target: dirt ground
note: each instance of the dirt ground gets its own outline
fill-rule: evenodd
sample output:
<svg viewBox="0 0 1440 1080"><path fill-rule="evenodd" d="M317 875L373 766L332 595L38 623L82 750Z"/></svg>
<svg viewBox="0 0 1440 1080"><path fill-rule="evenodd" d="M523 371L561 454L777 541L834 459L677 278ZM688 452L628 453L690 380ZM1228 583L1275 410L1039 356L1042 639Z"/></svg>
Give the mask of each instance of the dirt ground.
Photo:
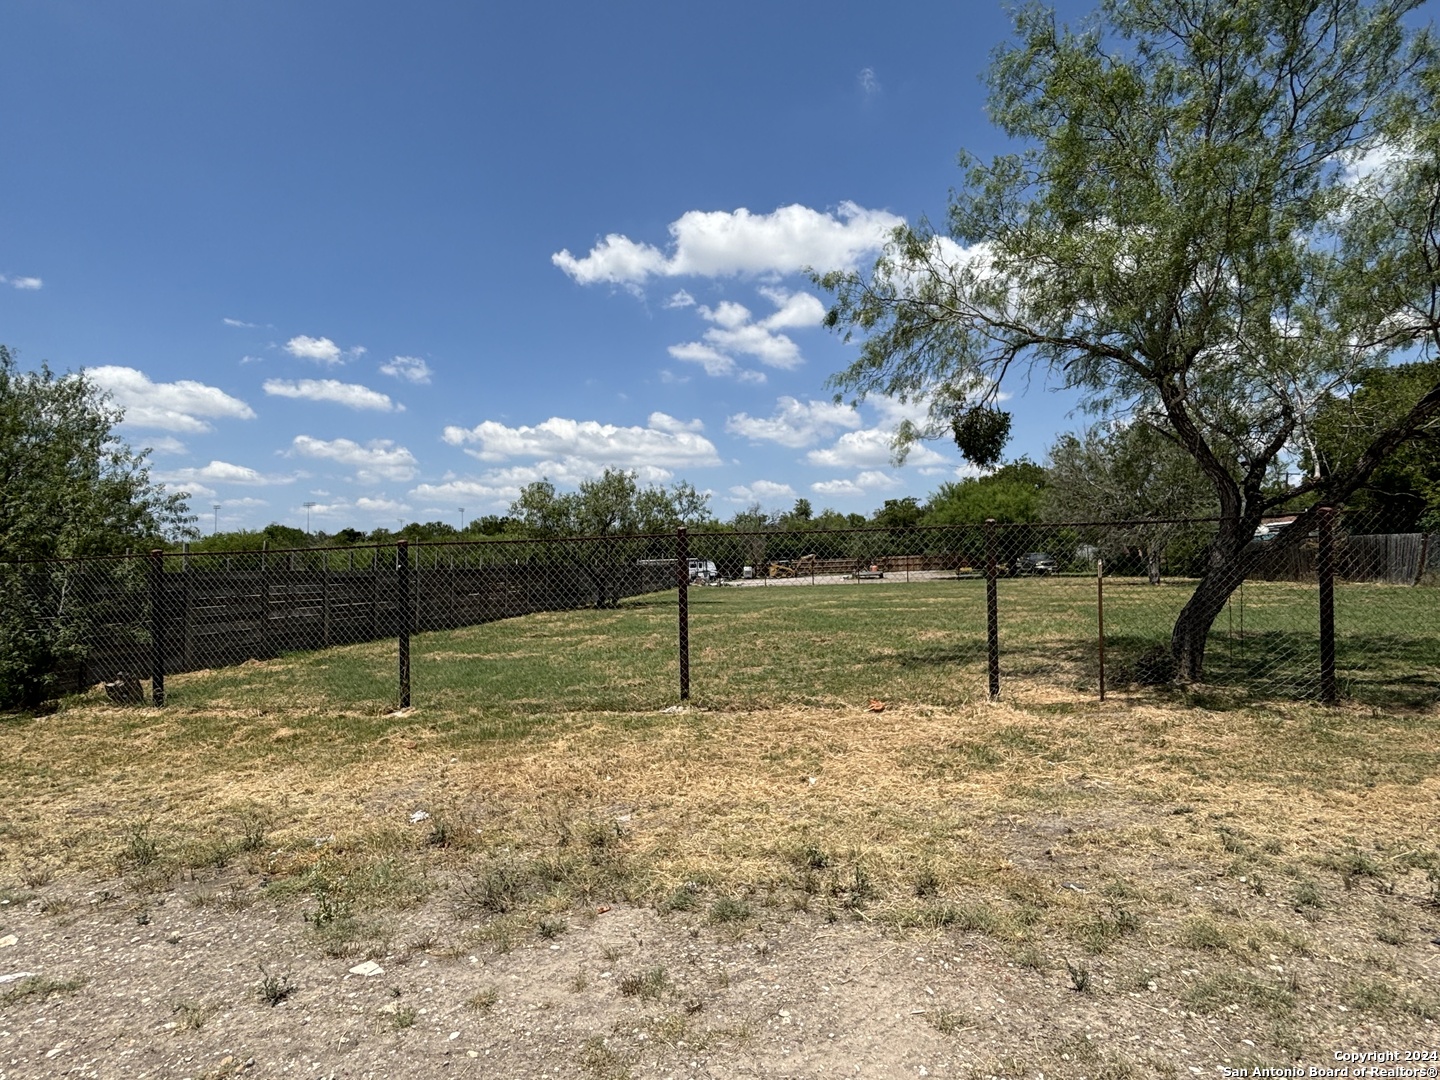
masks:
<svg viewBox="0 0 1440 1080"><path fill-rule="evenodd" d="M0 730L12 777L0 821L0 1078L405 1077L561 1078L920 1077L1093 1080L1281 1075L1438 1075L1440 1060L1440 785L1431 718L1309 711L1240 713L1127 705L1042 710L989 704L953 710L901 708L563 717L512 741L444 731L424 717L390 717L379 734L346 717L347 744L323 715L245 714L220 731L212 714L77 708Z"/></svg>
<svg viewBox="0 0 1440 1080"><path fill-rule="evenodd" d="M1103 959L1083 993L1065 967L1025 968L984 937L947 931L895 934L863 922L790 912L733 929L696 914L618 907L579 911L549 932L504 949L456 947L456 914L440 901L404 913L389 928L390 952L333 959L319 949L302 912L256 899L247 882L222 875L169 891L134 893L118 879L78 892L46 888L5 915L0 992L22 984L21 973L49 981L56 993L26 997L0 1010L0 1080L34 1077L373 1077L458 1075L490 1078L1055 1076L1076 1078L1222 1076L1256 1062L1256 1046L1273 1045L1274 1032L1263 1011L1230 1004L1215 1015L1198 1015L1181 1001L1197 970L1148 968L1140 946ZM1273 1067L1344 1068L1335 1055L1420 1052L1416 1076L1436 1075L1437 1025L1419 1017L1388 1025L1338 1004L1330 1017L1307 1017L1311 1029L1329 1030L1328 1049ZM1271 966L1308 985L1326 977L1327 957L1273 956ZM1440 978L1440 944L1426 942L1431 968Z"/></svg>

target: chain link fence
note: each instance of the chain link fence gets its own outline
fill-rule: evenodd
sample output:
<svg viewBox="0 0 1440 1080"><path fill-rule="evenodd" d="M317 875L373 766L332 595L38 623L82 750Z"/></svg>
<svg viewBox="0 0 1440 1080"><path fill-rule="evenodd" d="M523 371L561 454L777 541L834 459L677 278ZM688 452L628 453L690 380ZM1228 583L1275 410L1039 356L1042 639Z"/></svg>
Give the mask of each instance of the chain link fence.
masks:
<svg viewBox="0 0 1440 1080"><path fill-rule="evenodd" d="M218 553L176 553L0 566L0 681L11 704L102 690L114 701L238 705L263 699L277 708L326 707L391 710L421 703L460 712L654 709L686 699L716 709L906 701L946 705L991 695L1041 702L1152 694L1177 677L1176 625L1194 604L1216 523L1167 521L741 532L719 529L646 536L559 538ZM1272 525L1244 552L1243 576L1227 588L1203 641L1203 675L1190 689L1241 699L1353 699L1384 707L1429 708L1440 702L1440 559L1433 535L1369 534L1362 519L1324 515L1308 536L1281 536Z"/></svg>

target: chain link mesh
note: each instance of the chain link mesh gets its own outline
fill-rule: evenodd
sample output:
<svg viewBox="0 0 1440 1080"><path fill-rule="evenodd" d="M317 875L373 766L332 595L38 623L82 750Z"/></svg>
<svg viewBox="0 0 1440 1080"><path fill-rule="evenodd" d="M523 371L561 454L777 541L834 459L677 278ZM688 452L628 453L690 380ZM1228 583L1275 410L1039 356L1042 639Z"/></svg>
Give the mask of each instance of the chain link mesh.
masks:
<svg viewBox="0 0 1440 1080"><path fill-rule="evenodd" d="M906 701L942 705L983 698L995 688L1013 700L1055 701L1150 694L1184 676L1185 655L1204 668L1193 689L1242 700L1321 699L1338 696L1386 707L1429 708L1440 700L1440 535L1371 533L1358 514L1332 518L1334 654L1328 662L1321 632L1323 531L1251 542L1233 581L1220 581L1208 634L1186 629L1205 622L1200 584L1217 526L1210 520L739 532L720 530L646 536L563 538L216 553L173 553L0 566L6 655L0 663L11 700L98 691L120 701L270 701L273 708L325 707L377 712L420 701L473 712L658 709L686 696L709 708ZM988 600L994 587L994 649Z"/></svg>

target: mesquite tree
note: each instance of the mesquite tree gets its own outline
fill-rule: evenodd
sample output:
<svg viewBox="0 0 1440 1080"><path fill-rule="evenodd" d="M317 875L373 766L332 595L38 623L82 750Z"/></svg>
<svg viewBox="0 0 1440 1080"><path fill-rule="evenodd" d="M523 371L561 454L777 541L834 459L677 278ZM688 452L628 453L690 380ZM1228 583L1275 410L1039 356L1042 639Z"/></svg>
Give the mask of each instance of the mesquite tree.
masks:
<svg viewBox="0 0 1440 1080"><path fill-rule="evenodd" d="M903 428L901 440L932 436L994 430L1001 387L1039 374L1078 391L1094 413L1150 424L1190 455L1213 489L1220 521L1198 586L1173 627L1172 645L1181 679L1201 679L1208 630L1248 567L1247 547L1264 515L1280 506L1343 502L1381 461L1440 411L1440 385L1429 386L1342 469L1276 485L1310 440L1317 403L1398 354L1430 355L1440 348L1440 260L1436 229L1437 183L1436 54L1428 32L1408 25L1419 0L1108 0L1085 27L1072 31L1039 5L1019 10L1014 40L998 52L989 72L991 115L1018 148L987 163L964 157L965 182L951 195L948 236L922 224L899 228L872 269L818 278L837 297L826 321L862 341L859 356L832 381L841 393L930 398L930 424ZM1308 532L1308 517L1289 533L1291 543ZM982 439L974 449L983 459L996 449Z"/></svg>

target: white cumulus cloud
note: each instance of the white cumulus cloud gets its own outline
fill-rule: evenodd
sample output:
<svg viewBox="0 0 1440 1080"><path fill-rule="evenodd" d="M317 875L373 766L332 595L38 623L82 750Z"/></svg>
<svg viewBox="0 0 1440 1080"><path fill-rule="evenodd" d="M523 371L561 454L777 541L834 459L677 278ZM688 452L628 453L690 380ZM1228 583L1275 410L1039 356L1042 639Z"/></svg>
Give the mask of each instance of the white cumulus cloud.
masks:
<svg viewBox="0 0 1440 1080"><path fill-rule="evenodd" d="M327 366L333 366L344 362L342 352L338 345L327 337L314 338L307 335L299 335L290 339L284 346L285 350L296 358L314 361Z"/></svg>
<svg viewBox="0 0 1440 1080"><path fill-rule="evenodd" d="M795 498L795 491L789 484L760 479L746 485L736 485L729 488L729 496L732 501L745 504L756 502L766 503Z"/></svg>
<svg viewBox="0 0 1440 1080"><path fill-rule="evenodd" d="M762 287L758 291L776 305L777 310L762 321L761 325L770 330L813 327L821 325L826 313L825 305L812 294L801 292L791 292L777 287Z"/></svg>
<svg viewBox="0 0 1440 1080"><path fill-rule="evenodd" d="M381 373L416 384L428 384L431 380L431 370L423 358L397 355L379 367Z"/></svg>
<svg viewBox="0 0 1440 1080"><path fill-rule="evenodd" d="M904 219L884 211L866 209L848 200L829 213L796 204L779 208L768 214L753 214L743 207L734 211L688 211L668 227L671 239L668 251L612 233L580 258L565 250L552 255L552 262L580 284L606 283L638 286L653 277L699 276L714 277L798 272L810 266L822 271L855 268L865 256L877 252L891 232Z"/></svg>
<svg viewBox="0 0 1440 1080"><path fill-rule="evenodd" d="M767 318L755 321L749 308L728 299L714 306L700 305L695 311L711 325L699 341L670 346L668 352L678 359L701 364L709 375L734 376L744 381L764 382L761 373L741 368L734 356L749 356L772 368L793 369L803 362L799 347L782 329L819 326L826 310L818 299L807 293L793 293L777 288L763 288L758 291L777 307Z"/></svg>
<svg viewBox="0 0 1440 1080"><path fill-rule="evenodd" d="M861 420L856 410L850 405L816 401L802 402L790 396L778 397L775 414L769 418L752 417L742 412L727 418L725 431L756 441L767 441L794 448L810 445L841 430L860 428Z"/></svg>
<svg viewBox="0 0 1440 1080"><path fill-rule="evenodd" d="M166 435L158 437L143 439L143 445L156 455L178 455L187 453L188 449L184 443L172 436Z"/></svg>
<svg viewBox="0 0 1440 1080"><path fill-rule="evenodd" d="M736 353L752 356L767 366L783 369L793 369L803 362L800 352L794 341L784 334L776 334L759 325L751 324L728 328L713 328L705 332L704 341L723 354Z"/></svg>
<svg viewBox="0 0 1440 1080"><path fill-rule="evenodd" d="M292 442L292 451L306 457L332 461L356 470L355 477L360 483L377 483L387 481L410 481L418 472L418 461L408 449L389 440L377 439L363 445L348 439L323 440L300 434Z"/></svg>
<svg viewBox="0 0 1440 1080"><path fill-rule="evenodd" d="M667 347L669 354L676 359L700 365L708 375L719 377L732 376L743 382L763 383L767 380L764 373L740 368L733 358L711 346L696 341Z"/></svg>
<svg viewBox="0 0 1440 1080"><path fill-rule="evenodd" d="M336 380L292 380L270 379L263 383L264 392L268 395L321 402L336 403L353 409L389 412L404 410L404 406L393 402L389 396L361 385L342 383Z"/></svg>
<svg viewBox="0 0 1440 1080"><path fill-rule="evenodd" d="M704 424L698 420L682 420L658 411L649 415L645 426L621 426L553 417L538 425L513 427L489 420L473 428L447 427L442 434L444 441L493 466L477 476L463 477L447 475L440 484L421 484L409 493L412 498L426 504L457 500L468 506L508 507L525 485L545 478L563 489L600 475L608 466L635 472L638 482L662 484L673 479L677 471L722 464L714 446L702 433Z"/></svg>
<svg viewBox="0 0 1440 1080"><path fill-rule="evenodd" d="M713 308L703 305L698 307L698 313L707 320L725 329L737 329L750 321L751 313L748 308L736 302L725 300Z"/></svg>
<svg viewBox="0 0 1440 1080"><path fill-rule="evenodd" d="M40 290L43 286L43 279L32 276L11 277L4 275L0 275L0 284L7 284L16 289L24 291L31 291Z"/></svg>
<svg viewBox="0 0 1440 1080"><path fill-rule="evenodd" d="M391 517L408 513L411 509L410 505L402 501L389 498L382 494L377 496L360 496L352 502L342 498L313 503L308 509L308 513L315 518L339 520L353 525L357 513L367 515L372 521L378 516ZM303 505L290 508L297 515L305 514L307 509Z"/></svg>
<svg viewBox="0 0 1440 1080"><path fill-rule="evenodd" d="M831 447L812 450L805 457L811 465L834 468L879 468L892 464L894 431L878 428L871 428L844 433ZM916 443L909 450L906 460L908 464L919 466L944 466L949 462L934 450Z"/></svg>
<svg viewBox="0 0 1440 1080"><path fill-rule="evenodd" d="M402 501L382 497L374 498L366 496L361 496L355 500L355 507L362 511L373 513L402 513L410 511L410 505Z"/></svg>
<svg viewBox="0 0 1440 1080"><path fill-rule="evenodd" d="M158 474L156 478L166 483L191 484L204 484L217 483L243 485L259 485L282 484L293 482L294 476L265 475L252 468L212 459L208 465L199 468L189 467Z"/></svg>
<svg viewBox="0 0 1440 1080"><path fill-rule="evenodd" d="M658 431L674 433L697 433L704 430L704 423L699 418L688 421L683 421L659 411L651 412L647 422L648 427Z"/></svg>
<svg viewBox="0 0 1440 1080"><path fill-rule="evenodd" d="M878 470L868 470L860 473L853 479L839 479L813 483L811 488L816 494L827 497L854 497L903 486L898 478Z"/></svg>
<svg viewBox="0 0 1440 1080"><path fill-rule="evenodd" d="M1373 178L1382 177L1398 166L1408 163L1415 155L1413 150L1388 142L1382 142L1351 151L1342 160L1342 179L1346 184L1355 185Z"/></svg>
<svg viewBox="0 0 1440 1080"><path fill-rule="evenodd" d="M456 478L449 478L437 484L421 484L411 490L410 497L425 505L465 505L471 513L507 508L520 495L520 485L512 483Z"/></svg>
<svg viewBox="0 0 1440 1080"><path fill-rule="evenodd" d="M535 426L510 427L495 421L485 421L470 429L452 426L445 428L442 437L449 445L466 447L466 452L483 461L499 463L519 457L562 462L573 458L601 472L606 465L627 469L659 465L666 469L720 465L720 460L713 444L699 432L664 414L652 414L646 427L613 425L553 417Z"/></svg>
<svg viewBox="0 0 1440 1080"><path fill-rule="evenodd" d="M211 419L253 419L256 415L249 405L217 388L190 379L167 383L155 383L143 372L126 366L102 365L85 370L95 385L108 392L115 402L124 409L126 425L189 434L198 434L212 431Z"/></svg>

